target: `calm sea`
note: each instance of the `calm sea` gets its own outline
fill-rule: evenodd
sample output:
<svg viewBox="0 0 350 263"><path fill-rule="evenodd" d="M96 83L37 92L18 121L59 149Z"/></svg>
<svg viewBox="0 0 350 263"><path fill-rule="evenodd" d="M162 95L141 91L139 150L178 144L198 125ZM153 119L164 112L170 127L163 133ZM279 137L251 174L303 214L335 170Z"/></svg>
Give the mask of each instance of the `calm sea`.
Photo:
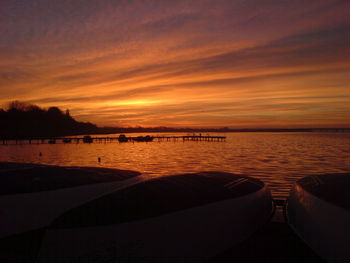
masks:
<svg viewBox="0 0 350 263"><path fill-rule="evenodd" d="M213 170L249 175L260 179L268 184L275 197L286 197L294 181L305 176L326 173L335 173L350 172L350 133L235 133L217 134L211 133L210 135L228 136L225 142L158 142L118 143L120 142L86 144L82 143L60 144L44 144L0 145L0 161L29 162L47 164L73 166L96 166L136 170L141 172L148 178L173 174ZM183 133L169 134L159 134L162 135L188 135ZM136 136L141 134L133 134L129 136ZM96 161L101 157L101 162Z"/></svg>

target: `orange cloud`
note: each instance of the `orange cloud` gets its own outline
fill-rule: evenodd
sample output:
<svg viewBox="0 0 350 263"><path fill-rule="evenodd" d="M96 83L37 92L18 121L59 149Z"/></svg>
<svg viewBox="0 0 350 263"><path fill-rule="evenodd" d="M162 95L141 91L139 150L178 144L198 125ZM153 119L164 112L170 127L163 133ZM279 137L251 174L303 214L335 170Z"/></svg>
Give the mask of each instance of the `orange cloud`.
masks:
<svg viewBox="0 0 350 263"><path fill-rule="evenodd" d="M243 1L155 1L150 4L143 1L65 1L48 5L46 1L32 0L33 5L26 4L20 5L15 1L5 0L0 11L0 57L0 103L4 104L14 99L28 101L44 106L57 106L70 109L72 114L81 120L112 126L145 125L187 126L280 127L349 126L350 96L350 44L348 16L349 1L320 0L316 1L283 1L272 4L257 0Z"/></svg>

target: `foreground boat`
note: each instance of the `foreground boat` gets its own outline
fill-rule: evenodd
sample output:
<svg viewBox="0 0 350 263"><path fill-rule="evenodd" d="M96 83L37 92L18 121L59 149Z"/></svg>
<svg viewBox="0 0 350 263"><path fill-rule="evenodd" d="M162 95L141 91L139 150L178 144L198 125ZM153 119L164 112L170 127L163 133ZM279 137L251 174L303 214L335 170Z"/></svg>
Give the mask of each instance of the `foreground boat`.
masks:
<svg viewBox="0 0 350 263"><path fill-rule="evenodd" d="M288 222L293 229L312 249L328 262L350 262L350 252L349 248L350 240L350 193L349 189L350 185L350 174L326 174L324 175L307 177L300 180L294 185L288 200L286 211Z"/></svg>
<svg viewBox="0 0 350 263"><path fill-rule="evenodd" d="M246 239L270 219L273 212L273 204L270 193L264 184L257 179L219 172L204 172L202 173L178 175L154 179L139 183L91 201L69 211L56 219L45 233L39 250L37 262L86 262L153 262L201 262Z"/></svg>
<svg viewBox="0 0 350 263"><path fill-rule="evenodd" d="M0 239L12 235L46 227L58 216L71 209L84 203L114 191L124 186L137 181L138 172L103 168L81 167L63 167L44 165L13 163L0 163L0 217L1 222L0 233Z"/></svg>

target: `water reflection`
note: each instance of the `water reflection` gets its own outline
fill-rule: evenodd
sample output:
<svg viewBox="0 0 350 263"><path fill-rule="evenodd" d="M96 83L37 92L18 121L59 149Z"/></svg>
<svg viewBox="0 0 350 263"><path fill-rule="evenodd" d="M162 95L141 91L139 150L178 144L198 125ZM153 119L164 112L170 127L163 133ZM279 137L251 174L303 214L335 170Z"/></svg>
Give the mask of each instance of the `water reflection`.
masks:
<svg viewBox="0 0 350 263"><path fill-rule="evenodd" d="M259 178L268 183L276 197L286 197L290 188L294 181L306 175L335 172L350 172L350 133L226 133L227 138L226 142L148 142L123 143L115 142L109 143L75 144L41 144L0 146L0 161L32 162L47 164L75 166L98 166L141 171L145 177L152 177L178 173L195 172L207 170L216 170L249 175ZM97 162L100 157L102 162ZM136 134L136 136L146 134Z"/></svg>

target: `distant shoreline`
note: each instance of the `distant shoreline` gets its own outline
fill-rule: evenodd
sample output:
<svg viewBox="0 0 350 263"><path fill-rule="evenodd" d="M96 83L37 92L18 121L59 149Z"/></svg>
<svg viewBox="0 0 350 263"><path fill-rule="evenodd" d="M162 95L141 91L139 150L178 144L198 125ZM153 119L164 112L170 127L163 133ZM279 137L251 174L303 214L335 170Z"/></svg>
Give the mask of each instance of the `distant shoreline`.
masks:
<svg viewBox="0 0 350 263"><path fill-rule="evenodd" d="M97 135L108 134L116 134L143 133L173 133L171 132L178 133L239 133L265 132L267 133L280 132L284 133L285 132L329 132L350 133L350 128L324 128L302 129L221 129L202 129L180 128L167 128L162 128L101 128L97 128L98 130L94 132L78 133L74 133L54 136L50 135L32 136L18 136L20 137L12 136L0 137L0 140L16 140L39 139L44 139L57 138L71 136Z"/></svg>
<svg viewBox="0 0 350 263"><path fill-rule="evenodd" d="M220 128L172 128L168 127L156 128L158 127L152 128L143 128L108 128L108 131L113 131L112 133L129 133L152 132L195 132L199 133L204 132L218 132L222 133L229 132L350 132L350 128L297 128L299 129L291 128L290 129L284 128L280 128L262 129L258 128L252 129L242 129ZM105 135L105 132L100 133ZM103 130L105 128L99 128Z"/></svg>
<svg viewBox="0 0 350 263"><path fill-rule="evenodd" d="M198 128L182 127L180 128L159 126L151 127L100 127L89 122L80 122L75 120L70 114L69 110L63 111L57 107L51 107L47 109L40 108L39 106L18 101L12 101L7 110L0 109L0 123L2 128L0 130L0 140L10 140L54 138L69 136L100 134L147 133L155 132L160 133L178 132L187 133L205 133L212 132L216 133L239 132L350 132L350 128L260 128L231 128L226 126L218 128Z"/></svg>

